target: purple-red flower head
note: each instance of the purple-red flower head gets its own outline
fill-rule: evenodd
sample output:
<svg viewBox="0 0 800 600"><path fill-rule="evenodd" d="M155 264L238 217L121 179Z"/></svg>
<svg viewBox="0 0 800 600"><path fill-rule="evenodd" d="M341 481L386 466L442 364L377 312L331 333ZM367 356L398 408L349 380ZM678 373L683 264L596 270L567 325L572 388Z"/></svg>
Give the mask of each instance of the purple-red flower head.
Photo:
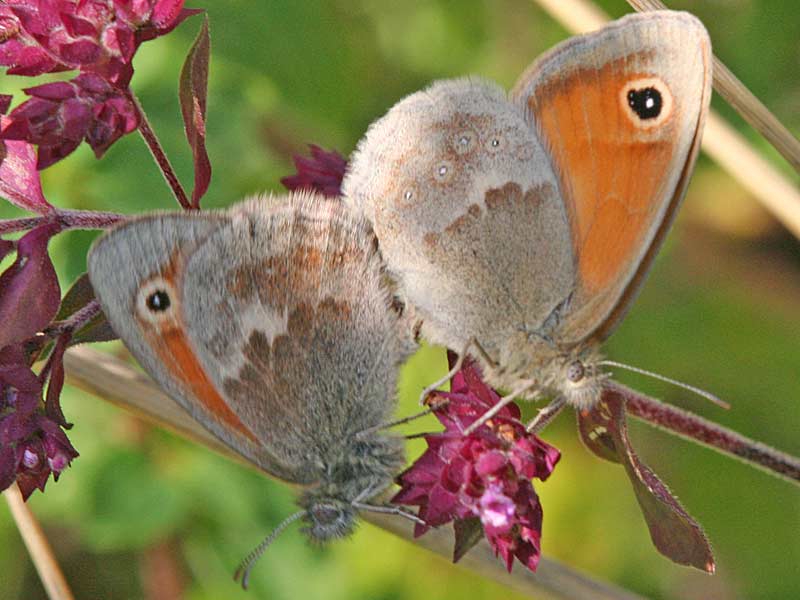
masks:
<svg viewBox="0 0 800 600"><path fill-rule="evenodd" d="M305 189L317 191L328 197L337 197L341 195L341 185L348 162L336 151L326 151L313 144L309 145L311 158L296 155L292 158L298 174L281 178L281 182L288 190Z"/></svg>
<svg viewBox="0 0 800 600"><path fill-rule="evenodd" d="M500 396L482 381L477 367L471 362L466 364L453 378L450 393L436 393L433 402L448 401L434 413L445 427L444 432L425 435L429 448L399 479L401 489L391 502L419 507L418 515L426 524L416 526L415 535L419 536L429 529L446 523L479 519L487 539L510 572L515 557L529 569L535 570L539 560L542 519L541 505L531 482L532 477L544 480L549 477L560 457L559 451L525 429L517 405L509 404L489 421L468 435L462 434L468 427L499 401Z"/></svg>
<svg viewBox="0 0 800 600"><path fill-rule="evenodd" d="M49 83L26 89L26 93L32 98L13 110L2 130L2 138L9 140L23 140L39 146L37 168L43 169L69 154L84 140L91 146L98 158L121 136L135 130L139 124L139 115L132 102L123 91L114 87L98 75L86 73L67 81Z"/></svg>
<svg viewBox="0 0 800 600"><path fill-rule="evenodd" d="M77 69L98 74L108 81L123 87L127 86L133 73L131 62L138 47L141 43L169 32L188 16L198 11L183 8L184 0L18 0L0 5L0 65L9 67L9 74L35 76L43 73Z"/></svg>
<svg viewBox="0 0 800 600"><path fill-rule="evenodd" d="M39 379L27 365L25 353L19 346L9 346L0 351L0 489L4 489L16 480L23 496L26 500L35 489L43 490L51 474L57 479L60 474L78 454L57 422L47 415L42 399L43 387Z"/></svg>

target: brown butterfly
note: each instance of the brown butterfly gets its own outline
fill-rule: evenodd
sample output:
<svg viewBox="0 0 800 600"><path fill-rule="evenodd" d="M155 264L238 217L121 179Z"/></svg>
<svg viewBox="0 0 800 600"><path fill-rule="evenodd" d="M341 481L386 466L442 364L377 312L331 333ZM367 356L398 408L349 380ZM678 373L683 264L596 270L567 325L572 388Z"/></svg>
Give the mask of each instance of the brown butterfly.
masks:
<svg viewBox="0 0 800 600"><path fill-rule="evenodd" d="M531 398L546 393L556 397L556 404L587 408L598 400L603 376L597 350L628 311L676 214L695 162L711 93L711 47L707 32L698 19L686 13L665 11L627 16L594 33L569 39L541 57L521 77L509 95L492 83L477 79L444 80L403 99L371 127L360 145L343 184L347 202L372 223L389 271L399 284L400 296L421 316L423 337L452 349L470 351L482 362L488 382Z"/></svg>

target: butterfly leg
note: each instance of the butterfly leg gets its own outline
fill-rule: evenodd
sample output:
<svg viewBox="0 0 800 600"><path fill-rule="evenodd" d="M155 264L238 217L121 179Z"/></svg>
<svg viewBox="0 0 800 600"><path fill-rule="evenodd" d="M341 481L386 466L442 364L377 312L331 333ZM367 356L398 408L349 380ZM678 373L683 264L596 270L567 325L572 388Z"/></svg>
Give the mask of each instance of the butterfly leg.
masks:
<svg viewBox="0 0 800 600"><path fill-rule="evenodd" d="M356 509L385 514L394 514L408 519L418 524L425 525L424 521L420 519L415 515L397 506L385 505L374 505L362 501L380 494L393 484L390 483L383 486L370 486L357 495L351 503Z"/></svg>
<svg viewBox="0 0 800 600"><path fill-rule="evenodd" d="M362 440L374 432L379 431L400 425L408 423L432 413L448 404L448 399L434 401L425 409L409 416L379 424L368 428L356 433L356 439Z"/></svg>
<svg viewBox="0 0 800 600"><path fill-rule="evenodd" d="M527 380L518 388L513 392L503 397L493 406L488 410L477 420L470 425L464 432L465 436L470 434L497 414L506 406L513 401L533 388L537 385L537 381L533 380ZM532 398L536 397L535 393Z"/></svg>
<svg viewBox="0 0 800 600"><path fill-rule="evenodd" d="M420 396L419 402L420 406L425 406L428 396L442 385L450 380L461 368L470 347L477 343L474 337L470 337L463 349L459 354L456 362L447 374L430 385L424 388Z"/></svg>
<svg viewBox="0 0 800 600"><path fill-rule="evenodd" d="M356 509L378 513L398 515L420 525L426 525L425 521L424 521L417 516L399 507L380 505L373 505L354 501L352 504Z"/></svg>
<svg viewBox="0 0 800 600"><path fill-rule="evenodd" d="M532 419L526 428L526 431L530 433L537 433L549 424L563 409L566 405L566 400L562 397L558 397L545 407L539 410L537 416Z"/></svg>

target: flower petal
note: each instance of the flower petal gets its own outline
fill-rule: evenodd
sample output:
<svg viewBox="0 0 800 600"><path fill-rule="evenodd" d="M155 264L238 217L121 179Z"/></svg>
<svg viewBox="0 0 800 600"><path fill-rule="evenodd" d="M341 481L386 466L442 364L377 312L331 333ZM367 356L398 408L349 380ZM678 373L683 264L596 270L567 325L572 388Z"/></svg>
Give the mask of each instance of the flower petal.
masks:
<svg viewBox="0 0 800 600"><path fill-rule="evenodd" d="M12 203L20 208L41 214L52 211L52 207L43 196L40 177L36 165L36 151L33 145L24 141L0 140L0 194ZM0 119L0 129L2 129L11 121L3 115Z"/></svg>

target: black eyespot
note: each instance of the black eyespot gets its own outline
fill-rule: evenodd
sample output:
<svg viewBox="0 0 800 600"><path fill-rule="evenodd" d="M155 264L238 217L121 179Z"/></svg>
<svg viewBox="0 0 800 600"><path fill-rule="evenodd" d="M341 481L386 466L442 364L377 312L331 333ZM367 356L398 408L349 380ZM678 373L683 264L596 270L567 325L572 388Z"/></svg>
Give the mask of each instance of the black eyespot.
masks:
<svg viewBox="0 0 800 600"><path fill-rule="evenodd" d="M627 96L628 105L636 114L642 120L652 119L658 117L661 113L663 105L663 101L661 93L654 87L648 87L639 89L632 89L628 91Z"/></svg>
<svg viewBox="0 0 800 600"><path fill-rule="evenodd" d="M579 361L575 361L568 366L567 371L567 379L573 383L576 383L580 381L584 378L585 374L585 369L583 364Z"/></svg>
<svg viewBox="0 0 800 600"><path fill-rule="evenodd" d="M149 310L153 312L162 312L170 308L171 302L169 295L164 290L157 290L149 295L146 300L146 305Z"/></svg>

